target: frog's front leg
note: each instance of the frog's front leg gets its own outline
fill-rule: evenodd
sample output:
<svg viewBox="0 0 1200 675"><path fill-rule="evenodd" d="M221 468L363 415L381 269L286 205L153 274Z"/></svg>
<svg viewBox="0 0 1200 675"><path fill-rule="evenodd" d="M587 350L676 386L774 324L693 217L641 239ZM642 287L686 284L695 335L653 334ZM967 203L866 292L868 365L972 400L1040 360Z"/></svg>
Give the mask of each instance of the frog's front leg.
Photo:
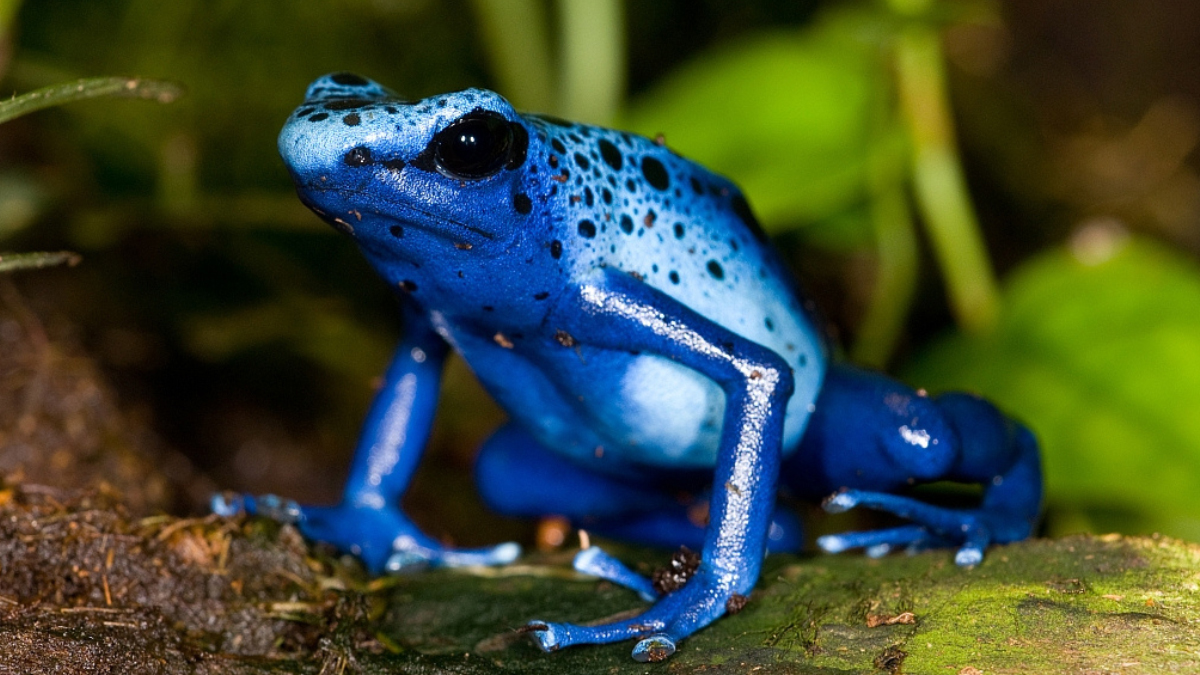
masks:
<svg viewBox="0 0 1200 675"><path fill-rule="evenodd" d="M1040 510L1042 483L1038 446L1030 430L1000 414L988 401L958 392L930 398L884 376L844 365L831 366L800 449L784 466L785 483L806 494L837 492L825 501L825 509L835 513L859 506L885 511L909 520L914 524L875 532L853 532L821 537L817 543L829 553L860 547L879 556L900 545L916 549L944 546L959 546L955 561L962 566L979 563L988 544L1018 541L1031 535ZM937 507L893 492L921 483L942 480L983 485L983 497L978 508L962 509Z"/></svg>
<svg viewBox="0 0 1200 675"><path fill-rule="evenodd" d="M421 532L399 508L399 502L408 485L428 439L437 401L442 366L448 346L431 328L424 312L405 304L405 338L399 346L367 416L340 504L333 506L305 506L274 496L218 495L213 498L213 511L227 516L243 511L295 524L307 538L332 544L361 558L370 572L397 571L426 566L455 566L510 563L521 551L513 542L483 549L467 550L448 548Z"/></svg>
<svg viewBox="0 0 1200 675"><path fill-rule="evenodd" d="M713 379L726 393L726 407L713 481L710 515L699 566L687 584L662 598L643 614L627 620L595 626L534 621L528 627L541 648L548 651L574 644L605 643L641 637L632 654L637 661L660 661L674 652L676 642L717 619L749 593L757 580L766 547L780 461L785 407L793 389L793 375L782 357L715 324L659 292L618 271L599 272L597 282L579 288L577 294L560 302L547 318L550 329L569 332L578 342L601 348L651 352L688 366Z"/></svg>

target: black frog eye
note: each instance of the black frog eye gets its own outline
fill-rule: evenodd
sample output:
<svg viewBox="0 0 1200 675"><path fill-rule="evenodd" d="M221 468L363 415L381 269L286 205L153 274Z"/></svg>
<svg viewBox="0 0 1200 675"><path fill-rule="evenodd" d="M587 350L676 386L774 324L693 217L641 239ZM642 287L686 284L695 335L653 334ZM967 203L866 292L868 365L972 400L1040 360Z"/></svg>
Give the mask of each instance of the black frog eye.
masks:
<svg viewBox="0 0 1200 675"><path fill-rule="evenodd" d="M477 111L466 115L435 135L431 143L437 168L447 176L460 179L481 179L493 175L505 167L513 168L513 161L519 153L521 161L525 150L521 142L525 136L515 131L524 129L491 112Z"/></svg>

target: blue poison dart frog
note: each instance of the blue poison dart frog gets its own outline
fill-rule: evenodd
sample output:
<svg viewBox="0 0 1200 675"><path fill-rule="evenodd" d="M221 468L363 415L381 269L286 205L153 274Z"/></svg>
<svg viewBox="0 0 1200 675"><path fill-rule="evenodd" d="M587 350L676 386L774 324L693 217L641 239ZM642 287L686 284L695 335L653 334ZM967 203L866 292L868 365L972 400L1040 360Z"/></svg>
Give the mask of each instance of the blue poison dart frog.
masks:
<svg viewBox="0 0 1200 675"><path fill-rule="evenodd" d="M828 552L860 547L877 556L895 547L956 546L958 565L980 563L985 546L1027 538L1038 516L1042 484L1037 443L1030 432L975 396L955 392L932 398L878 374L831 361L819 325L734 184L638 135L517 112L499 95L478 88L409 102L368 79L343 72L316 80L281 132L278 145L304 204L352 239L401 299L406 332L367 417L341 504L330 507L303 506L277 497L221 496L214 500L218 513L255 512L295 523L305 535L358 555L372 572L512 562L520 552L513 542L471 551L449 548L419 531L398 506L430 433L443 361L452 347L511 417L482 447L475 475L485 501L498 512L526 516L556 514L587 530L636 542L695 549L699 555L678 557L674 584L654 584L595 547L581 552L576 568L636 590L653 604L640 615L597 626L533 621L526 628L543 650L637 638L633 658L655 662L672 654L680 640L746 603L767 551L796 551L802 543L799 522L777 497L821 500L830 512L862 506L894 514L908 523L891 529L825 536L817 543ZM979 508L945 508L894 494L918 483L945 480L982 485Z"/></svg>

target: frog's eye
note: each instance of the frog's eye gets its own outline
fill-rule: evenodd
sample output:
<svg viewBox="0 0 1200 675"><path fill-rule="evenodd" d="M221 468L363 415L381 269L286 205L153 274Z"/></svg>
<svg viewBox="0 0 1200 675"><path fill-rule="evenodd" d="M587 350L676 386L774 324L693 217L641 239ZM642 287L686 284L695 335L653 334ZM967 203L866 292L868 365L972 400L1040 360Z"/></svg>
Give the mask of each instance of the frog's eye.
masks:
<svg viewBox="0 0 1200 675"><path fill-rule="evenodd" d="M434 136L431 144L436 165L443 174L456 179L481 179L493 175L506 165L512 169L515 159L524 160L524 139L523 128L511 123L498 114L479 110L464 116Z"/></svg>

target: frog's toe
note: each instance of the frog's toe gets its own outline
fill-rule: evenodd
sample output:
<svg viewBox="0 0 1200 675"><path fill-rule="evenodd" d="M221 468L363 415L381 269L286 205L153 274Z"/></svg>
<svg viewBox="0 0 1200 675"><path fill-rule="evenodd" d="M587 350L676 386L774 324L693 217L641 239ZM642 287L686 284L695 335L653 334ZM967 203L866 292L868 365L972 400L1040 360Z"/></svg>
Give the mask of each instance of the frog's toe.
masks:
<svg viewBox="0 0 1200 675"><path fill-rule="evenodd" d="M245 512L244 497L240 494L229 492L220 492L212 495L210 499L210 510L215 514L224 517L232 517L241 514Z"/></svg>
<svg viewBox="0 0 1200 675"><path fill-rule="evenodd" d="M383 572L401 573L431 567L454 567L508 564L520 556L520 546L511 542L481 549L456 549L443 546L436 540L424 534L398 508L346 503L330 506L303 506L293 501L272 495L259 496L225 493L213 496L211 504L214 513L227 516L244 513L295 525L307 539L331 544L342 551L357 555L373 575Z"/></svg>
<svg viewBox="0 0 1200 675"><path fill-rule="evenodd" d="M730 611L734 601L740 607L745 598L727 587L718 585L711 576L701 570L684 585L660 598L655 604L642 614L611 623L590 625L533 621L523 629L531 633L541 649L549 651L580 644L606 644L629 639L639 640L632 653L633 658L642 661L662 661L675 652L678 643Z"/></svg>
<svg viewBox="0 0 1200 675"><path fill-rule="evenodd" d="M1019 528L1008 525L1014 518L1005 518L1003 513L991 513L980 509L968 510L954 509L932 505L907 497L882 493L846 490L831 496L823 505L828 512L839 512L860 506L886 512L913 521L912 525L870 532L851 532L825 536L818 539L818 545L827 552L835 553L854 548L865 548L868 555L884 555L895 547L906 546L912 552L933 548L959 546L955 560L959 566L974 566L982 561L986 547L998 539L993 533L993 525L1013 530L1016 534L998 540L1007 541L1024 537Z"/></svg>
<svg viewBox="0 0 1200 675"><path fill-rule="evenodd" d="M831 495L824 500L821 505L826 512L831 514L842 513L854 508L859 504L858 491L852 490L844 490Z"/></svg>
<svg viewBox="0 0 1200 675"><path fill-rule="evenodd" d="M585 574L609 581L625 588L635 591L646 601L653 601L658 598L659 594L650 579L634 571L596 545L578 552L575 557L573 563L574 569Z"/></svg>
<svg viewBox="0 0 1200 675"><path fill-rule="evenodd" d="M980 511L948 508L929 504L910 497L887 493L847 489L832 495L823 502L824 509L831 513L840 513L852 508L863 507L892 514L923 526L935 534L947 536L960 540L965 540L968 529L974 526L979 519Z"/></svg>
<svg viewBox="0 0 1200 675"><path fill-rule="evenodd" d="M496 566L508 564L516 560L521 552L521 547L514 542L506 542L495 546L472 549L459 549L427 546L408 536L400 536L393 543L393 551L385 563L385 570L390 573L405 573L417 571L430 567L451 567Z"/></svg>
<svg viewBox="0 0 1200 675"><path fill-rule="evenodd" d="M990 529L983 522L973 522L963 525L964 540L955 557L956 564L965 567L973 566L982 562L985 548L992 543L992 537Z"/></svg>
<svg viewBox="0 0 1200 675"><path fill-rule="evenodd" d="M983 561L983 552L982 548L970 546L964 546L957 551L955 558L955 562L958 566L967 567L975 566Z"/></svg>
<svg viewBox="0 0 1200 675"><path fill-rule="evenodd" d="M552 652L557 650L562 646L560 637L556 624L536 620L528 623L519 630L528 633L531 637L536 645L544 652Z"/></svg>
<svg viewBox="0 0 1200 675"><path fill-rule="evenodd" d="M887 554L896 547L913 545L927 540L930 535L924 527L917 525L908 525L894 528L873 531L849 532L822 536L817 539L818 546L828 553L837 553L856 548L864 548L869 557L880 557Z"/></svg>
<svg viewBox="0 0 1200 675"><path fill-rule="evenodd" d="M650 626L636 625L631 622L585 626L568 623L555 623L536 620L528 623L522 630L529 633L541 650L549 652L573 645L588 644L607 644L645 635L648 629L661 628L661 624L655 623Z"/></svg>
<svg viewBox="0 0 1200 675"><path fill-rule="evenodd" d="M475 565L496 566L509 564L513 562L521 555L522 549L520 545L514 542L505 542L494 546L475 549L466 549L449 552L449 558L457 564L457 560L462 560L468 565Z"/></svg>
<svg viewBox="0 0 1200 675"><path fill-rule="evenodd" d="M217 515L229 517L241 514L266 517L279 522L294 524L303 519L303 509L297 502L271 494L259 496L229 492L213 494L210 500L210 509Z"/></svg>
<svg viewBox="0 0 1200 675"><path fill-rule="evenodd" d="M396 574L412 573L422 571L432 566L433 552L428 549L403 549L395 551L389 555L384 565L384 570L389 573Z"/></svg>
<svg viewBox="0 0 1200 675"><path fill-rule="evenodd" d="M667 634L656 634L638 642L632 651L633 660L644 663L648 662L657 663L665 660L675 653L676 649L675 641Z"/></svg>
<svg viewBox="0 0 1200 675"><path fill-rule="evenodd" d="M840 553L853 548L854 539L853 538L854 533L845 533L834 535L824 535L817 538L817 546L827 553L834 554Z"/></svg>
<svg viewBox="0 0 1200 675"><path fill-rule="evenodd" d="M884 557L890 553L894 549L894 545L889 543L883 543L867 547L864 549L864 553L868 558L877 559Z"/></svg>

